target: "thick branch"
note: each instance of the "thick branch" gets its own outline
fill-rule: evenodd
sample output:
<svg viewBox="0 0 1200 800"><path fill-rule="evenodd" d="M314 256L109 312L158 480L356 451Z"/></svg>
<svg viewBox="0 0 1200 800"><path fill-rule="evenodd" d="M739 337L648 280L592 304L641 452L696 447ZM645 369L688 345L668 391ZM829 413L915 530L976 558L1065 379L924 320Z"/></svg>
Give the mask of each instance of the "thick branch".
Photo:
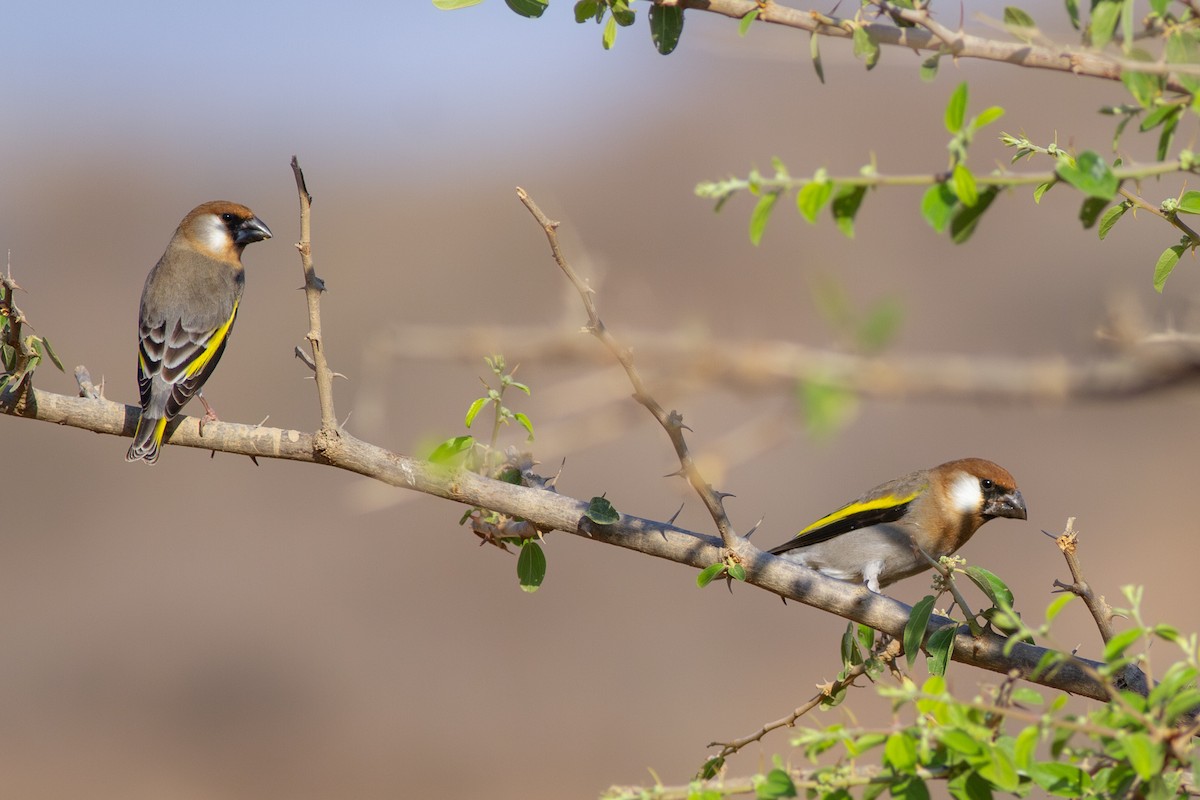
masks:
<svg viewBox="0 0 1200 800"><path fill-rule="evenodd" d="M276 458L329 465L393 485L523 518L544 530L559 530L701 569L722 558L722 541L658 521L623 515L614 526L580 525L588 503L547 490L522 487L461 471L452 472L356 439L344 432L335 437L290 430L224 422L207 422L201 437L196 417L181 417L168 428L168 444L264 458ZM902 637L911 609L902 603L858 586L826 577L788 561L760 551L744 540L739 548L749 584L866 625L898 638ZM130 437L135 430L139 409L110 401L55 394L30 387L27 402L16 406L0 403L0 413L60 424L100 433ZM1045 649L1018 643L1009 656L1003 653L1005 639L991 632L977 639L960 632L955 641L953 660L1004 674L1014 669L1031 676ZM1100 700L1108 700L1106 688L1087 674L1086 669L1099 670L1100 664L1081 660L1082 666L1068 663L1051 675L1034 678L1035 683ZM948 618L932 617L930 631L952 623Z"/></svg>

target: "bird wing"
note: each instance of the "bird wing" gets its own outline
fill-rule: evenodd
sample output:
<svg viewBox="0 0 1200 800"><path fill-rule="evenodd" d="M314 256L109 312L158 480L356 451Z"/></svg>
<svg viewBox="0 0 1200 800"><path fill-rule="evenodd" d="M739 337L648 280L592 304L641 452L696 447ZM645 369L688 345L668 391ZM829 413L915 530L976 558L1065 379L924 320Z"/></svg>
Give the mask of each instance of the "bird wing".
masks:
<svg viewBox="0 0 1200 800"><path fill-rule="evenodd" d="M174 417L205 382L220 359L235 321L239 302L235 301L228 319L218 326L195 329L188 326L180 319L143 322L139 331L139 361L138 384L143 409L149 407L157 377L171 389L165 401L165 417Z"/></svg>
<svg viewBox="0 0 1200 800"><path fill-rule="evenodd" d="M928 487L928 480L924 473L917 472L883 484L869 491L859 498L807 526L794 537L769 551L777 555L799 547L804 547L827 541L845 533L874 525L894 522L902 518L909 510L913 502L923 494Z"/></svg>

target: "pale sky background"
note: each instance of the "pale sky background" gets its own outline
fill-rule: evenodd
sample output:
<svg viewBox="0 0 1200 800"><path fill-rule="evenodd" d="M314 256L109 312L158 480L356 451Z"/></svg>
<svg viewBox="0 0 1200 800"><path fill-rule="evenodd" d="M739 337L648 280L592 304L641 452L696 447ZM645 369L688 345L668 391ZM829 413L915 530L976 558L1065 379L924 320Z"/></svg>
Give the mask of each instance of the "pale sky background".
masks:
<svg viewBox="0 0 1200 800"><path fill-rule="evenodd" d="M556 0L542 20L521 20L498 0L448 14L421 0L339 6L316 2L224 5L21 3L0 11L0 247L9 250L24 310L71 367L85 363L114 400L134 402L134 324L142 282L182 215L202 201L224 197L251 205L277 236L246 251L247 288L234 337L205 393L226 420L311 429L318 423L315 394L292 350L307 329L293 244L299 231L289 157L299 155L315 198L314 234L328 353L339 372L338 412L353 434L409 454L423 441L460 434L487 349L450 361L368 358L371 344L403 325L580 325L583 319L512 188L521 184L558 220L569 256L599 287L602 316L614 332L704 330L729 340L780 338L821 347L837 343L811 298L814 281L834 279L860 307L890 297L906 309L892 352L1090 358L1107 353L1095 336L1114 301L1138 307L1150 326L1193 329L1200 274L1186 258L1161 296L1150 287L1154 259L1178 237L1147 215L1124 221L1104 244L1077 224L1078 197L1058 187L1035 206L1026 190L1000 197L968 247L953 246L919 219L917 190L873 192L849 241L826 218L810 227L783 200L759 249L745 241L751 201L737 197L718 215L692 193L696 182L764 169L779 155L794 174L853 173L874 154L883 172L932 172L946 168L942 108L958 80L971 81L971 109L1004 105L1001 129L1108 154L1113 121L1094 110L1125 99L1120 85L967 61L922 84L916 55L890 49L868 75L842 42L823 43L827 86L814 79L805 35L755 25L744 39L728 19L692 12L678 52L655 54L643 18L604 53L598 25L575 25L568 0ZM0 796L62 798L594 797L611 783L686 782L716 739L739 736L789 712L836 670L841 621L748 588L695 590L693 571L557 533L547 537L548 581L533 597L517 590L514 558L484 547L456 524L462 508L328 470L168 447L153 470L123 462L127 441L1 417L6 469L0 495ZM883 479L960 456L987 456L1012 470L1030 506L1029 522L992 521L962 554L1010 579L1023 611L1038 618L1065 566L1044 535L1078 516L1090 581L1113 601L1127 583L1147 586L1146 617L1195 631L1193 514L1195 389L1121 401L1049 407L867 401L854 425L827 443L781 423L776 444L719 476L739 529L766 517L755 541L769 546ZM682 525L709 532L700 504L677 479L670 447L613 368L539 363L502 338L496 343L535 391L521 406L540 429L534 452L573 497L605 493L627 513L666 519L683 503ZM700 455L756 415L789 411L790 396L678 387L652 370L646 375L664 406L681 410ZM572 412L605 395L629 406L611 436L597 442ZM1062 642L1092 656L1101 650L1082 607L1060 617ZM750 773L777 753L799 760L782 733L730 762L733 774ZM989 134L973 146L970 165L983 172L1010 156ZM862 719L887 723L887 709L867 691L847 702ZM959 667L949 675L963 695L998 678ZM38 387L72 394L72 379L42 367ZM1127 157L1149 158L1154 140L1127 133ZM928 585L918 576L891 588L911 604ZM1179 182L1146 185L1152 199L1178 192ZM1182 124L1178 146L1194 145L1196 124ZM841 709L814 722L853 722Z"/></svg>

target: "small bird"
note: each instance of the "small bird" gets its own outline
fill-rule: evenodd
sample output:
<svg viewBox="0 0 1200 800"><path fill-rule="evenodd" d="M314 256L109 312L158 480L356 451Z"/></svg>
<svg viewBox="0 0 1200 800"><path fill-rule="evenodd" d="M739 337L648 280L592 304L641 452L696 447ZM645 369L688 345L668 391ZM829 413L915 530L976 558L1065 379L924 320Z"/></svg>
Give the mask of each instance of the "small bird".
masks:
<svg viewBox="0 0 1200 800"><path fill-rule="evenodd" d="M212 201L196 207L181 221L158 264L149 272L141 298L139 323L138 381L142 414L125 460L156 463L167 423L175 418L211 375L223 353L234 324L245 282L241 254L246 245L272 237L270 229L248 207L228 201ZM216 419L206 403L207 418Z"/></svg>
<svg viewBox="0 0 1200 800"><path fill-rule="evenodd" d="M1010 472L989 460L966 458L945 463L931 469L918 470L878 486L800 531L795 537L769 551L837 579L865 583L869 590L879 594L881 588L932 567L922 551L935 561L958 550L988 520L999 517L1027 520L1027 505Z"/></svg>

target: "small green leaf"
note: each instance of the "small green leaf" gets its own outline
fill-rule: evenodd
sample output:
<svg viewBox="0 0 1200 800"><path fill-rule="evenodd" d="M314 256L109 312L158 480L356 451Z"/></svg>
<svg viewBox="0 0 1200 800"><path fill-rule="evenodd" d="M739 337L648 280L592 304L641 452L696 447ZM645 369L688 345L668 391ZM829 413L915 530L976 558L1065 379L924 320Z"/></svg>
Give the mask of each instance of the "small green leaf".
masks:
<svg viewBox="0 0 1200 800"><path fill-rule="evenodd" d="M482 409L490 402L491 398L487 397L481 397L474 401L469 408L465 418L465 427L470 428L473 422Z"/></svg>
<svg viewBox="0 0 1200 800"><path fill-rule="evenodd" d="M1093 5L1090 23L1088 29L1092 46L1098 49L1103 48L1112 38L1122 10L1122 0L1097 0Z"/></svg>
<svg viewBox="0 0 1200 800"><path fill-rule="evenodd" d="M746 577L745 567L739 563L734 563L727 568L728 575L735 580L742 581L744 582Z"/></svg>
<svg viewBox="0 0 1200 800"><path fill-rule="evenodd" d="M1052 622L1066 606L1075 599L1076 595L1064 593L1049 604L1046 611L1046 622Z"/></svg>
<svg viewBox="0 0 1200 800"><path fill-rule="evenodd" d="M1035 204L1040 204L1040 201L1043 195L1058 182L1057 178L1051 180L1038 185L1035 189L1033 197L1035 201Z"/></svg>
<svg viewBox="0 0 1200 800"><path fill-rule="evenodd" d="M1011 755L1002 747L994 747L989 749L990 760L984 763L979 769L979 774L985 779L989 781L997 788L1005 792L1015 792L1020 785L1020 778Z"/></svg>
<svg viewBox="0 0 1200 800"><path fill-rule="evenodd" d="M433 0L433 5L437 8L443 10L451 10L468 7L480 4L484 0Z"/></svg>
<svg viewBox="0 0 1200 800"><path fill-rule="evenodd" d="M710 780L716 777L719 773L725 762L725 757L710 757L704 763L695 778L702 781ZM702 796L697 800L708 800Z"/></svg>
<svg viewBox="0 0 1200 800"><path fill-rule="evenodd" d="M941 54L935 53L923 61L920 68L920 79L924 82L931 82L936 78Z"/></svg>
<svg viewBox="0 0 1200 800"><path fill-rule="evenodd" d="M1184 193L1180 198L1176 207L1177 212L1191 214L1200 214L1200 191L1190 190Z"/></svg>
<svg viewBox="0 0 1200 800"><path fill-rule="evenodd" d="M617 31L617 23L614 16L610 16L605 24L604 30L602 36L602 46L604 50L611 50L614 44Z"/></svg>
<svg viewBox="0 0 1200 800"><path fill-rule="evenodd" d="M1098 231L1098 235L1101 240L1105 239L1112 228L1126 212L1130 206L1125 201L1108 210L1101 219ZM1069 599L1072 595L1064 595Z"/></svg>
<svg viewBox="0 0 1200 800"><path fill-rule="evenodd" d="M1139 628L1133 628L1121 632L1113 636L1106 645L1104 653L1104 661L1111 662L1123 656L1126 649L1139 639L1144 632Z"/></svg>
<svg viewBox="0 0 1200 800"><path fill-rule="evenodd" d="M779 768L773 768L755 788L757 800L774 800L778 798L788 798L797 796L796 788L787 772Z"/></svg>
<svg viewBox="0 0 1200 800"><path fill-rule="evenodd" d="M903 320L904 314L903 306L894 300L885 299L877 303L858 327L856 334L857 343L864 352L871 353L881 350L894 336Z"/></svg>
<svg viewBox="0 0 1200 800"><path fill-rule="evenodd" d="M1130 764L1143 781L1150 781L1163 768L1163 754L1162 745L1152 741L1147 733L1139 732L1131 732L1123 739L1124 750Z"/></svg>
<svg viewBox="0 0 1200 800"><path fill-rule="evenodd" d="M1042 789L1057 797L1082 797L1087 795L1092 785L1091 776L1085 771L1071 764L1051 761L1041 762L1036 761L1028 767L1029 777Z"/></svg>
<svg viewBox="0 0 1200 800"><path fill-rule="evenodd" d="M1149 108L1162 94L1164 83L1164 77L1146 72L1130 69L1126 69L1121 72L1120 79L1136 102L1143 108ZM1135 53L1134 60L1139 60Z"/></svg>
<svg viewBox="0 0 1200 800"><path fill-rule="evenodd" d="M867 186L846 185L839 188L836 192L831 205L831 210L838 228L847 238L854 238L854 227L855 219L866 193Z"/></svg>
<svg viewBox="0 0 1200 800"><path fill-rule="evenodd" d="M517 571L521 589L528 593L533 593L538 589L544 580L547 567L546 557L539 543L533 539L529 539L522 542L517 564Z"/></svg>
<svg viewBox="0 0 1200 800"><path fill-rule="evenodd" d="M612 16L618 25L624 27L628 27L634 24L636 17L635 12L629 8L629 0L612 0L610 7Z"/></svg>
<svg viewBox="0 0 1200 800"><path fill-rule="evenodd" d="M853 32L853 53L855 57L863 60L868 71L873 69L878 62L880 54L880 45L874 41L865 27L858 25Z"/></svg>
<svg viewBox="0 0 1200 800"><path fill-rule="evenodd" d="M1180 113L1173 114L1165 119L1160 134L1156 152L1156 156L1159 161L1165 160L1173 139L1174 134L1179 122L1182 111L1181 109Z"/></svg>
<svg viewBox="0 0 1200 800"><path fill-rule="evenodd" d="M993 573L981 567L969 566L964 570L969 579L973 581L996 607L1004 609L1009 609L1013 607L1013 596L1011 591L1001 579Z"/></svg>
<svg viewBox="0 0 1200 800"><path fill-rule="evenodd" d="M586 517L595 523L601 525L609 525L614 524L619 521L620 515L608 500L602 496L592 498L585 513Z"/></svg>
<svg viewBox="0 0 1200 800"><path fill-rule="evenodd" d="M820 54L819 41L820 37L814 31L810 33L810 57L815 71L820 82L824 85L825 81L822 59Z"/></svg>
<svg viewBox="0 0 1200 800"><path fill-rule="evenodd" d="M1155 266L1153 284L1156 291L1161 293L1166 281L1179 261L1186 246L1181 244L1167 248L1160 256Z"/></svg>
<svg viewBox="0 0 1200 800"><path fill-rule="evenodd" d="M1080 27L1080 17L1078 7L1078 0L1065 0L1065 4L1069 19L1074 29L1079 31Z"/></svg>
<svg viewBox="0 0 1200 800"><path fill-rule="evenodd" d="M908 666L911 668L919 654L935 599L932 595L927 595L915 604L912 608L909 619L904 629L903 640L904 651Z"/></svg>
<svg viewBox="0 0 1200 800"><path fill-rule="evenodd" d="M946 625L933 632L929 637L927 643L928 658L927 663L930 674L940 676L944 675L951 659L956 629L955 625Z"/></svg>
<svg viewBox="0 0 1200 800"><path fill-rule="evenodd" d="M842 386L819 380L805 380L800 383L800 402L804 415L805 429L810 436L819 439L825 438L841 430L857 413L859 405L857 395L852 391Z"/></svg>
<svg viewBox="0 0 1200 800"><path fill-rule="evenodd" d="M751 25L757 17L759 13L759 9L755 8L741 18L738 29L739 36L744 37L747 33Z"/></svg>
<svg viewBox="0 0 1200 800"><path fill-rule="evenodd" d="M798 210L809 223L815 223L817 215L833 194L833 185L830 180L814 180L801 187L797 194L797 202Z"/></svg>
<svg viewBox="0 0 1200 800"><path fill-rule="evenodd" d="M704 588L713 580L725 571L726 567L724 563L719 562L704 568L697 576L696 581L698 588Z"/></svg>
<svg viewBox="0 0 1200 800"><path fill-rule="evenodd" d="M578 0L574 7L574 13L576 22L581 24L596 17L597 13L601 8L599 0Z"/></svg>
<svg viewBox="0 0 1200 800"><path fill-rule="evenodd" d="M429 462L436 464L447 464L453 462L459 456L473 445L474 441L471 436L459 436L444 441L435 447L428 457Z"/></svg>
<svg viewBox="0 0 1200 800"><path fill-rule="evenodd" d="M1108 203L1105 199L1093 197L1087 197L1083 202L1079 213L1079 217L1084 229L1089 229L1094 226L1100 214Z"/></svg>
<svg viewBox="0 0 1200 800"><path fill-rule="evenodd" d="M1085 194L1110 201L1119 187L1120 181L1113 173L1104 158L1090 149L1077 156L1073 164L1064 159L1058 165L1056 170L1057 176Z"/></svg>
<svg viewBox="0 0 1200 800"><path fill-rule="evenodd" d="M1195 37L1194 29L1186 30L1181 27L1175 27L1167 37L1165 53L1168 64L1188 64L1193 65L1200 61L1200 44ZM1186 89L1195 95L1200 88L1200 80L1197 76L1178 73L1175 76Z"/></svg>
<svg viewBox="0 0 1200 800"><path fill-rule="evenodd" d="M922 198L921 209L922 216L933 229L940 233L944 232L954 213L958 200L953 190L944 182L939 182L927 189Z"/></svg>
<svg viewBox="0 0 1200 800"><path fill-rule="evenodd" d="M1037 27L1035 22L1029 14L1020 8L1009 6L1004 9L1003 19L1006 29L1017 38L1028 43L1032 41Z"/></svg>
<svg viewBox="0 0 1200 800"><path fill-rule="evenodd" d="M538 18L544 13L548 5L548 0L504 0L509 8L521 16L528 18Z"/></svg>
<svg viewBox="0 0 1200 800"><path fill-rule="evenodd" d="M999 192L999 187L991 186L980 194L976 205L972 207L959 207L950 224L950 233L952 241L957 244L962 244L972 236L978 225L979 221L990 206Z"/></svg>
<svg viewBox="0 0 1200 800"><path fill-rule="evenodd" d="M749 235L751 243L757 247L760 243L772 210L779 197L779 192L769 192L761 196L750 217Z"/></svg>
<svg viewBox="0 0 1200 800"><path fill-rule="evenodd" d="M991 106L983 111L972 120L972 130L978 130L991 124L1004 116L1005 111L1002 107L996 106Z"/></svg>
<svg viewBox="0 0 1200 800"><path fill-rule="evenodd" d="M533 426L531 421L527 415L521 412L515 412L514 418L527 432L529 440L533 440L534 436Z"/></svg>
<svg viewBox="0 0 1200 800"><path fill-rule="evenodd" d="M975 206L978 201L978 191L974 177L967 167L961 163L957 163L952 172L951 186L958 199L964 206L971 207Z"/></svg>
<svg viewBox="0 0 1200 800"><path fill-rule="evenodd" d="M967 82L961 82L952 93L945 110L944 121L947 131L952 134L958 134L963 128L968 100L968 86Z"/></svg>
<svg viewBox="0 0 1200 800"><path fill-rule="evenodd" d="M661 55L669 55L677 46L681 36L684 22L684 9L677 6L662 6L654 3L650 8L649 15L652 39L656 49Z"/></svg>
<svg viewBox="0 0 1200 800"><path fill-rule="evenodd" d="M915 741L900 731L889 735L885 745L884 755L885 763L891 766L896 772L903 773L911 770L917 763L917 747Z"/></svg>
<svg viewBox="0 0 1200 800"><path fill-rule="evenodd" d="M1140 131L1145 132L1159 126L1169 117L1179 113L1181 107L1174 104L1168 104L1159 106L1146 115L1142 120L1139 126Z"/></svg>

